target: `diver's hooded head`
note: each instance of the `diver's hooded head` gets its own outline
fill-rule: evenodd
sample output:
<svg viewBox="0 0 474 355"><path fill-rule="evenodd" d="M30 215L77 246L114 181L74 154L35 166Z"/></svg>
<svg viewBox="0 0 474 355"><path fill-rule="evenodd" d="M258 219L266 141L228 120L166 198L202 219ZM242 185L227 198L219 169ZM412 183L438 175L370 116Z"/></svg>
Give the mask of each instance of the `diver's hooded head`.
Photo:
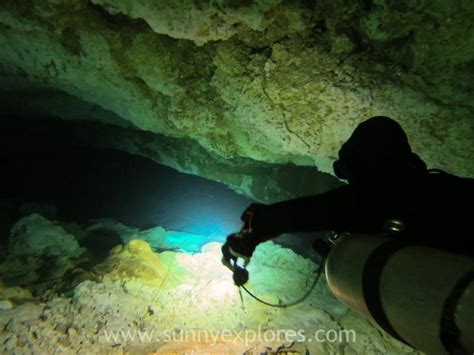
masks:
<svg viewBox="0 0 474 355"><path fill-rule="evenodd" d="M334 172L339 178L348 180L349 184L363 185L393 181L411 179L419 176L426 172L426 164L412 151L405 133L397 122L385 116L375 116L359 124L350 137L343 145L339 151L339 159L334 164Z"/></svg>

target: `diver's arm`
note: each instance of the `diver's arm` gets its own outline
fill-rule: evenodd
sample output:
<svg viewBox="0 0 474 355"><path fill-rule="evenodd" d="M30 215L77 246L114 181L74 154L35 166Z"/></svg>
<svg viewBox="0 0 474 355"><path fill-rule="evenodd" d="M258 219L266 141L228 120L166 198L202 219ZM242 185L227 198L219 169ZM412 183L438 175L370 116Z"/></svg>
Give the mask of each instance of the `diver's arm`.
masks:
<svg viewBox="0 0 474 355"><path fill-rule="evenodd" d="M344 230L355 223L358 207L357 196L353 188L348 184L325 193L321 194L284 201L269 205L255 205L254 212L254 216L252 222L253 234L263 241L271 239L283 233L312 232L326 230ZM251 205L249 209L253 209Z"/></svg>
<svg viewBox="0 0 474 355"><path fill-rule="evenodd" d="M360 204L355 191L350 185L344 185L326 193L279 202L271 205L257 204L250 205L242 215L244 226L240 233L228 236L224 249L229 248L234 254L250 258L258 244L272 239L283 233L311 232L327 230L346 230L366 219L367 214Z"/></svg>

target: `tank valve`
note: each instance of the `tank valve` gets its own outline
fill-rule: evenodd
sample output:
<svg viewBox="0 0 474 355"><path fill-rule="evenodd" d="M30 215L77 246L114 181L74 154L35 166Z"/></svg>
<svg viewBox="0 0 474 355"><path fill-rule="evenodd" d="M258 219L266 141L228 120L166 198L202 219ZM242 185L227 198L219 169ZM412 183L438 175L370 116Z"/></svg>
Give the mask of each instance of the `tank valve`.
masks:
<svg viewBox="0 0 474 355"><path fill-rule="evenodd" d="M405 224L403 221L395 219L388 219L385 223L383 228L384 230L385 231L391 234L393 233L394 234L403 232L405 229Z"/></svg>

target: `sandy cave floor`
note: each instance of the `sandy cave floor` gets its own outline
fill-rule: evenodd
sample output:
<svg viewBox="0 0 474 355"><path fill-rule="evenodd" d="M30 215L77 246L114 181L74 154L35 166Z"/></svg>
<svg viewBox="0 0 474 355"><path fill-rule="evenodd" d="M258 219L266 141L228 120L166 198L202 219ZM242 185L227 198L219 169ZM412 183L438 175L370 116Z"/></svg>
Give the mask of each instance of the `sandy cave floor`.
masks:
<svg viewBox="0 0 474 355"><path fill-rule="evenodd" d="M341 304L331 295L323 275L311 294L303 303L285 309L268 307L257 302L244 293L240 296L238 288L233 285L230 272L220 262L220 243L212 242L205 245L195 254L167 250L157 253L149 246L161 242L156 237L162 230L141 231L116 223L114 228L125 244L114 247L106 258L88 269L81 264L77 264L60 277L52 281L36 282L19 287L9 287L5 272L15 262L8 258L1 268L4 279L0 292L0 351L7 353L124 353L129 352L172 353L283 353L321 354L334 353L354 354L381 353L413 353L412 349L396 341ZM299 298L312 283L317 265L290 250L268 241L257 249L248 268L250 273L249 289L270 302L283 303ZM46 227L67 233L73 229L70 225L65 229L36 215L23 221L44 231ZM34 228L17 228L23 233L33 235ZM351 333L339 331L355 331L355 341L351 337ZM111 229L110 221L102 221ZM25 271L29 267L25 258ZM97 223L89 228L99 228Z"/></svg>

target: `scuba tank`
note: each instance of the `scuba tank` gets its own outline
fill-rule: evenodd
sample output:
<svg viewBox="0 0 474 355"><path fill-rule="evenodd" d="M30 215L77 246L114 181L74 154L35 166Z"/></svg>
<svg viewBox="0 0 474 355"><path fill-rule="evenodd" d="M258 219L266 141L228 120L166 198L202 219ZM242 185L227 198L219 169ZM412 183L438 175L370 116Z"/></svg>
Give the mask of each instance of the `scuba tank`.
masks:
<svg viewBox="0 0 474 355"><path fill-rule="evenodd" d="M424 246L409 244L389 235L403 230L403 224L397 221L389 221L389 233L372 236L366 235L346 234L335 240L334 245L328 255L326 265L326 275L330 289L341 302L376 323L390 335L414 347L430 354L457 354L474 353L474 259Z"/></svg>

